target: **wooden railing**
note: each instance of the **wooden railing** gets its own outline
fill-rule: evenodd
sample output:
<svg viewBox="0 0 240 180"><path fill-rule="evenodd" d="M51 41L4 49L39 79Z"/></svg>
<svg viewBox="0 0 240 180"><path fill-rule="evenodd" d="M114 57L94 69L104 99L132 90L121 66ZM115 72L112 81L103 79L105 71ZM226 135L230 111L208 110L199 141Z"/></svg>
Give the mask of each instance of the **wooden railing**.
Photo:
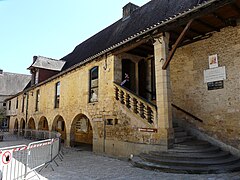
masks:
<svg viewBox="0 0 240 180"><path fill-rule="evenodd" d="M203 122L203 120L202 120L189 112L173 104L172 105L173 107L182 112L191 117L195 120L200 121L198 122Z"/></svg>
<svg viewBox="0 0 240 180"><path fill-rule="evenodd" d="M155 105L140 97L135 94L129 90L115 83L114 82L115 92L115 99L120 102L124 105L131 111L136 114L140 117L145 120L147 120L148 123L152 124L156 122L156 114L157 112L156 107Z"/></svg>

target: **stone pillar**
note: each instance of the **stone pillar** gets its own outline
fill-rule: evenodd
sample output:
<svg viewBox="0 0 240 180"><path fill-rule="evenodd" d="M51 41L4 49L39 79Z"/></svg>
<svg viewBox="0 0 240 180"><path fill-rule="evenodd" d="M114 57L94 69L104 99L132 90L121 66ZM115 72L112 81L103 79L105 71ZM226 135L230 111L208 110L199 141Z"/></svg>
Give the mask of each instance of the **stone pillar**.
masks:
<svg viewBox="0 0 240 180"><path fill-rule="evenodd" d="M66 124L65 122L65 126L66 130L65 128L66 134L66 138L64 144L66 147L70 147L71 143L71 124Z"/></svg>
<svg viewBox="0 0 240 180"><path fill-rule="evenodd" d="M168 52L169 34L165 32L165 35L161 35L159 38L155 39L154 48L155 67L156 85L156 95L157 115L157 119L158 137L156 138L158 142L159 143L167 148L171 147L173 143L173 138L172 117L171 96L170 75L170 69L168 66L167 70L163 70L162 67L166 60Z"/></svg>

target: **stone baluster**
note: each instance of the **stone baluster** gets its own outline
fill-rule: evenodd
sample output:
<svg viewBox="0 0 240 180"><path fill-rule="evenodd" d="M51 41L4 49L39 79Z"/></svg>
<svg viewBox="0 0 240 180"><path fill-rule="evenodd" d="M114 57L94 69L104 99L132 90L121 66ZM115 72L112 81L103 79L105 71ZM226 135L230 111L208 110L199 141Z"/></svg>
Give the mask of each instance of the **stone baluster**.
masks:
<svg viewBox="0 0 240 180"><path fill-rule="evenodd" d="M124 91L122 90L120 90L120 101L123 105L124 103Z"/></svg>
<svg viewBox="0 0 240 180"><path fill-rule="evenodd" d="M133 112L137 114L138 110L137 112L137 102L136 98L132 98L132 106Z"/></svg>
<svg viewBox="0 0 240 180"><path fill-rule="evenodd" d="M139 104L138 108L139 106L139 113L140 117L144 118L144 104L143 103L139 101L138 105Z"/></svg>
<svg viewBox="0 0 240 180"><path fill-rule="evenodd" d="M115 99L118 100L119 100L119 88L115 86Z"/></svg>
<svg viewBox="0 0 240 180"><path fill-rule="evenodd" d="M147 107L147 120L149 123L153 123L153 120L154 118L152 109L149 107Z"/></svg>
<svg viewBox="0 0 240 180"><path fill-rule="evenodd" d="M127 92L125 95L125 103L126 107L130 109L131 105L130 104L130 96Z"/></svg>

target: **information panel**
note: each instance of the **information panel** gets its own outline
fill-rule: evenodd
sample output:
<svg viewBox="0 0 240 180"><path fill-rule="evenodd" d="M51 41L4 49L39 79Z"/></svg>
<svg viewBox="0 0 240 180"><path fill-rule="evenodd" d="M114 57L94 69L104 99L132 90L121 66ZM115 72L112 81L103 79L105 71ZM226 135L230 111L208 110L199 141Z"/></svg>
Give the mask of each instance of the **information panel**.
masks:
<svg viewBox="0 0 240 180"><path fill-rule="evenodd" d="M225 66L221 66L223 67L219 67L210 69L204 70L204 83L214 82L217 81L225 80L226 78L226 73Z"/></svg>

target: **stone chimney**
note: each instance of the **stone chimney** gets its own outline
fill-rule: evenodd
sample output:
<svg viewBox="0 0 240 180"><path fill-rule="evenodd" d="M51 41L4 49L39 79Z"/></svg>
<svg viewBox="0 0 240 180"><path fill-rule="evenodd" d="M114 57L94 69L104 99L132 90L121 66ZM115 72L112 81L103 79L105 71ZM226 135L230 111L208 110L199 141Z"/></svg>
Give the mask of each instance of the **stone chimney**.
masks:
<svg viewBox="0 0 240 180"><path fill-rule="evenodd" d="M130 1L129 3L124 6L123 9L123 15L122 20L124 20L129 17L130 17L130 16L135 10L139 8L140 7L136 5L131 3Z"/></svg>
<svg viewBox="0 0 240 180"><path fill-rule="evenodd" d="M3 74L3 70L1 68L0 70L0 74Z"/></svg>

